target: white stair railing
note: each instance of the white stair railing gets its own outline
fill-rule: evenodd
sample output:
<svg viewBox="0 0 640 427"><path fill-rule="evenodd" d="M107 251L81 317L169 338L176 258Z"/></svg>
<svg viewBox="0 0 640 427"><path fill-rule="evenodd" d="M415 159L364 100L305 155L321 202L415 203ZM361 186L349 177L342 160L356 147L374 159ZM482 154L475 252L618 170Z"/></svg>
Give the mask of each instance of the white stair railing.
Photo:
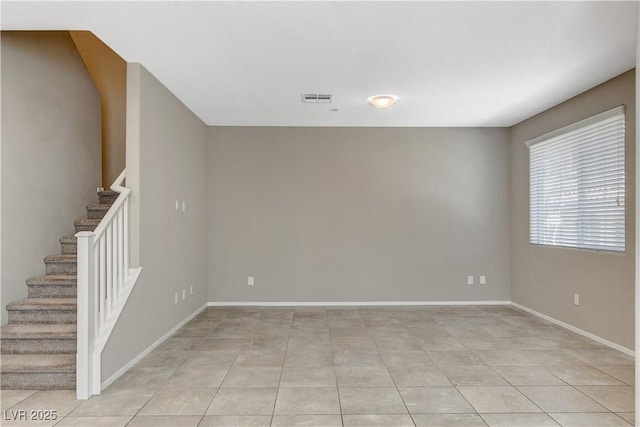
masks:
<svg viewBox="0 0 640 427"><path fill-rule="evenodd" d="M129 267L129 199L131 190L122 186L126 176L125 169L110 188L119 195L94 231L83 231L76 233L77 241L77 340L76 383L77 399L87 399L92 395L101 393L101 354L142 269Z"/></svg>

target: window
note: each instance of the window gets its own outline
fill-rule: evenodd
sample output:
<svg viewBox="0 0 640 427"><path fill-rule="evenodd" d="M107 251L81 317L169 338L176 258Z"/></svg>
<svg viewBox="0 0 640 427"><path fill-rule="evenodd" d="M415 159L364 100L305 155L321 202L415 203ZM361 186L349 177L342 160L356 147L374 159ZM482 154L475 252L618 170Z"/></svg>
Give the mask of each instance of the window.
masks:
<svg viewBox="0 0 640 427"><path fill-rule="evenodd" d="M625 175L624 171L625 127L624 105L526 142L530 154L530 244L619 252L625 252Z"/></svg>

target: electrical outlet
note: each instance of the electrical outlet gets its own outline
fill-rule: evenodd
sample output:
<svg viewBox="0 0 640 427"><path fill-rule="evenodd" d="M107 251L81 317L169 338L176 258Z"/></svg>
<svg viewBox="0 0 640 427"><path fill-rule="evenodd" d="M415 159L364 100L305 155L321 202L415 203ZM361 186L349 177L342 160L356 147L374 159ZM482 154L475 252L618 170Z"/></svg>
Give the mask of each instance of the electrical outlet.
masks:
<svg viewBox="0 0 640 427"><path fill-rule="evenodd" d="M248 277L248 286L254 286L254 278L255 277L252 276Z"/></svg>
<svg viewBox="0 0 640 427"><path fill-rule="evenodd" d="M473 285L474 283L474 277L472 276L468 276L467 279L467 285Z"/></svg>
<svg viewBox="0 0 640 427"><path fill-rule="evenodd" d="M178 304L179 300L179 296L177 291L176 293L175 291L174 304Z"/></svg>
<svg viewBox="0 0 640 427"><path fill-rule="evenodd" d="M486 277L485 275L481 275L479 279L479 284L482 285L486 285Z"/></svg>
<svg viewBox="0 0 640 427"><path fill-rule="evenodd" d="M580 294L576 294L578 293L574 294L574 305L579 306L580 304Z"/></svg>
<svg viewBox="0 0 640 427"><path fill-rule="evenodd" d="M185 300L186 298L186 289L183 289L182 292L182 299Z"/></svg>
<svg viewBox="0 0 640 427"><path fill-rule="evenodd" d="M194 285L190 285L190 295L193 295L194 293Z"/></svg>

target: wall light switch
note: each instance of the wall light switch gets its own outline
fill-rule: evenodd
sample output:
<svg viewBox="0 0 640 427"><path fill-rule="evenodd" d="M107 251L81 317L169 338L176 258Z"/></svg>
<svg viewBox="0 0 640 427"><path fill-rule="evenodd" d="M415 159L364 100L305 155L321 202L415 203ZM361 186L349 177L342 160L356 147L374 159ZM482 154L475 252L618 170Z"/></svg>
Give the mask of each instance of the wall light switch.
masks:
<svg viewBox="0 0 640 427"><path fill-rule="evenodd" d="M486 285L486 277L485 275L481 275L479 279L479 284L482 285Z"/></svg>
<svg viewBox="0 0 640 427"><path fill-rule="evenodd" d="M580 304L580 294L576 294L578 293L574 294L574 305L579 306Z"/></svg>
<svg viewBox="0 0 640 427"><path fill-rule="evenodd" d="M175 291L174 304L178 304L179 300L179 296L177 291L176 293Z"/></svg>
<svg viewBox="0 0 640 427"><path fill-rule="evenodd" d="M193 295L194 293L194 285L190 285L190 294Z"/></svg>
<svg viewBox="0 0 640 427"><path fill-rule="evenodd" d="M248 286L254 286L254 277L250 276L249 278L248 276Z"/></svg>
<svg viewBox="0 0 640 427"><path fill-rule="evenodd" d="M472 276L468 276L467 279L467 285L473 285L474 283L474 277Z"/></svg>
<svg viewBox="0 0 640 427"><path fill-rule="evenodd" d="M179 201L177 200L175 200L175 209L176 211L179 210Z"/></svg>
<svg viewBox="0 0 640 427"><path fill-rule="evenodd" d="M186 298L186 289L183 289L182 292L182 299L185 300Z"/></svg>
<svg viewBox="0 0 640 427"><path fill-rule="evenodd" d="M182 203L182 211L185 212L186 210L186 203L184 200Z"/></svg>

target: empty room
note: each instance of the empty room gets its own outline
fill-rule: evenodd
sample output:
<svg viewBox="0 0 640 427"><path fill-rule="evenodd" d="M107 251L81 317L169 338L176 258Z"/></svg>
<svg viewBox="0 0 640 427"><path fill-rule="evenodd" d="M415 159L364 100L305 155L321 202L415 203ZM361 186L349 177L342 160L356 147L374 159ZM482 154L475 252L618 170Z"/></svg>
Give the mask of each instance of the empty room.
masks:
<svg viewBox="0 0 640 427"><path fill-rule="evenodd" d="M0 283L2 314L0 334L1 426L460 426L636 426L637 195L636 163L638 2L361 2L181 1L177 2L3 1L1 18Z"/></svg>

